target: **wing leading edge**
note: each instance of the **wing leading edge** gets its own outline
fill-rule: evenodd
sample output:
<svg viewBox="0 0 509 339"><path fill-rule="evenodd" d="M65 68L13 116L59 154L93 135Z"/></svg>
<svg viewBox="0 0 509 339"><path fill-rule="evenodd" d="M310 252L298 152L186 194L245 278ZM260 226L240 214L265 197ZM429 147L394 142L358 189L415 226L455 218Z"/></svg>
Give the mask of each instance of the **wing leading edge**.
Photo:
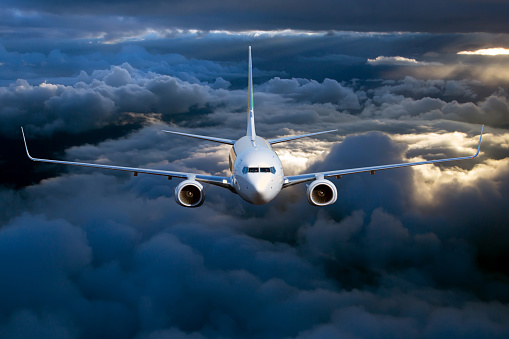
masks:
<svg viewBox="0 0 509 339"><path fill-rule="evenodd" d="M52 163L78 166L96 168L115 170L119 171L132 172L135 176L139 173L166 176L169 180L173 177L190 180L194 180L230 189L232 189L231 181L231 177L227 177L207 175L191 173L169 171L129 167L107 165L88 163L66 161L46 159L36 158L31 156L28 150L26 139L24 133L23 127L21 127L24 142L27 155L30 160L40 162Z"/></svg>
<svg viewBox="0 0 509 339"><path fill-rule="evenodd" d="M372 175L376 171L397 168L444 162L460 160L472 159L478 156L480 149L484 125L483 124L481 131L477 151L474 156L459 157L417 162L394 164L348 169L304 174L292 176L288 176L284 178L283 188L297 184L322 178L335 176L339 177L343 175L366 172L371 172Z"/></svg>

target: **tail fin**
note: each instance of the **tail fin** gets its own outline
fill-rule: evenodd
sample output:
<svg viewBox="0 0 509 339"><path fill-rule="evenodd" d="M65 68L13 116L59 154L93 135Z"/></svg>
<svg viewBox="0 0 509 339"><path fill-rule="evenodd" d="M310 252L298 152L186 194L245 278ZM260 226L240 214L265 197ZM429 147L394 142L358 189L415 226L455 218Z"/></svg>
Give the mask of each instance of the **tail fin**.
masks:
<svg viewBox="0 0 509 339"><path fill-rule="evenodd" d="M253 96L253 91L252 68L251 45L249 47L249 69L248 74L249 72L248 85L248 109L247 130L247 134L253 142L256 136L255 129L254 115Z"/></svg>

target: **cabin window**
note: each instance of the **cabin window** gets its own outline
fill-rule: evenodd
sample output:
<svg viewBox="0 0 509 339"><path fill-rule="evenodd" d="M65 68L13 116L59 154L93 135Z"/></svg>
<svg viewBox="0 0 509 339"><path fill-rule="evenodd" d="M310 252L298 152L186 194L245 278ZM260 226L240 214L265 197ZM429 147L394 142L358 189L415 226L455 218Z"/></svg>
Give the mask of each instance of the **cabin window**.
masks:
<svg viewBox="0 0 509 339"><path fill-rule="evenodd" d="M249 167L248 172L251 173L255 173L259 172L259 168L257 167Z"/></svg>

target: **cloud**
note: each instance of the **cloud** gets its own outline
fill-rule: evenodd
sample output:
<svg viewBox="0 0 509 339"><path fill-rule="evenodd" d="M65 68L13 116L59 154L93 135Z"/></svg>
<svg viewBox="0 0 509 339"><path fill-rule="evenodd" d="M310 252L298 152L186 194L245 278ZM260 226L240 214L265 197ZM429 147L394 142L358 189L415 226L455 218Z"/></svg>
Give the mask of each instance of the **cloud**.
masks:
<svg viewBox="0 0 509 339"><path fill-rule="evenodd" d="M452 95L459 98L466 96L475 96L469 86L459 82L425 82L409 79L397 85L381 87L373 91L373 96L365 104L361 115L381 118L398 119L413 119L434 120L443 119L496 126L507 126L509 115L507 111L508 104L506 95L501 92L492 94L482 100L475 102L470 101L460 102L456 100L446 101L445 96ZM418 100L401 94L403 94L417 96Z"/></svg>
<svg viewBox="0 0 509 339"><path fill-rule="evenodd" d="M103 126L116 120L124 113L152 112L167 115L189 112L193 107L199 108L212 100L210 93L215 91L206 84L190 83L170 76L151 74L141 74L126 63L121 66L113 66L109 71L97 72L90 76L82 74L80 79L71 86L57 85L45 82L38 85L31 85L25 80L19 80L7 87L0 88L0 97L6 104L1 108L0 115L4 118L3 133L13 133L7 129L12 126L29 125L42 134L49 134L57 130L65 130L75 133ZM133 72L133 77L129 72Z"/></svg>
<svg viewBox="0 0 509 339"><path fill-rule="evenodd" d="M361 33L332 31L313 34L291 31L217 32L172 28L149 16L155 5L140 9L148 14L143 25L135 14L123 17L109 13L127 13L139 5L132 3L86 5L90 14L77 17L50 2L7 13L11 29L2 37L0 76L0 114L2 119L0 164L5 171L0 192L0 243L0 256L1 288L0 337L32 337L36 336L132 338L281 337L457 336L478 333L488 337L508 337L509 325L507 270L507 223L509 136L507 132L507 93L501 76L487 84L487 58L457 56L456 51L486 44L494 34ZM332 180L339 192L337 204L323 208L312 207L305 199L305 184L286 189L269 205L253 206L226 190L208 185L206 202L199 210L182 208L174 202L175 179L32 163L26 159L18 125L25 124L32 154L62 159L228 175L227 156L230 147L160 133L163 128L236 139L245 133L246 105L246 45L254 45L256 131L265 138L337 128L338 132L274 146L288 174L474 154L482 122L487 124L479 158L469 161L354 175ZM380 55L411 55L421 66L373 67L364 61ZM185 21L196 14L183 6L173 8ZM98 19L92 12L102 7L105 14ZM498 60L494 68L504 69L505 62ZM68 7L78 12L79 2ZM155 27L147 31L146 21Z"/></svg>
<svg viewBox="0 0 509 339"><path fill-rule="evenodd" d="M289 98L295 99L299 101L307 101L323 103L332 103L337 104L340 109L355 109L360 108L359 100L351 88L346 88L344 87L336 81L331 79L325 79L321 84L316 81L310 81L306 79L282 79L277 77L268 81L266 85L263 89L268 92L282 95Z"/></svg>
<svg viewBox="0 0 509 339"><path fill-rule="evenodd" d="M385 57L387 56L379 56L374 59L367 59L367 63L374 66L388 65L395 66L426 66L430 65L439 66L441 63L433 63L418 61L415 59L407 58L399 56Z"/></svg>
<svg viewBox="0 0 509 339"><path fill-rule="evenodd" d="M16 276L15 280L4 280L0 332L9 334L24 333L18 324L28 320L30 333L62 333L72 338L77 332L87 336L130 337L191 336L311 337L323 333L356 336L382 332L388 335L453 332L462 331L451 325L470 318L469 331L506 336L509 313L504 303L508 285L482 269L476 261L479 257L497 261L505 256L504 213L508 190L505 160L465 170L435 167L434 181L411 169L381 172L374 175L351 175L336 181L340 195L336 205L319 209L311 207L304 197L305 187L293 187L267 206L251 206L226 190L211 187L200 213L177 206L173 198L173 183L158 177L127 175L89 170L75 170L1 197L16 206L25 206L23 216L13 209L3 216L0 237L4 257L12 258L0 269L5 276ZM156 134L157 126L148 126L121 139L70 149L69 155L92 159L100 156L113 161L135 161L141 163L156 163L169 155L167 166L180 166L179 151L197 152L192 162L209 169L218 168L217 159L229 151ZM372 132L348 136L313 164L308 170L340 168L403 161L415 140L401 138L397 144L386 133ZM433 139L423 134L417 148L422 157L444 146L448 152L456 142L446 133ZM29 283L36 274L39 282L35 288ZM489 149L501 143L488 141ZM469 179L458 182L461 172ZM24 286L31 286L31 292L25 294ZM56 298L54 286L61 286ZM464 210L459 206L478 206Z"/></svg>
<svg viewBox="0 0 509 339"><path fill-rule="evenodd" d="M505 55L509 55L509 50L504 48L498 47L500 48L495 48L481 49L474 51L461 51L456 54L471 55L481 55L490 56Z"/></svg>
<svg viewBox="0 0 509 339"><path fill-rule="evenodd" d="M140 8L136 2L126 1L111 3L94 2L94 6L89 6L88 2L78 1L64 7L53 1L43 3L28 0L24 1L6 1L3 12L3 20L14 27L22 19L31 29L30 33L35 34L33 28L48 30L47 24L51 19L53 27L62 27L66 24L71 24L75 29L66 34L76 34L82 30L93 32L95 36L107 35L109 40L118 39L119 32L126 32L131 37L139 38L149 35L154 31L169 29L181 29L211 31L284 31L288 29L305 31L314 30L360 31L365 32L382 31L413 32L504 32L504 18L502 14L507 8L505 3L498 1L488 3L477 1L462 2L456 0L445 3L437 1L426 2L411 10L398 0L390 1L386 6L382 6L371 0L364 1L358 6L351 6L346 1L325 1L320 7L305 1L299 1L294 8L290 9L283 5L264 0L255 5L249 4L232 4L227 1L219 1L213 7L205 1L200 1L194 6L182 3L167 4L156 1L148 2L146 7ZM279 20L272 20L276 14Z"/></svg>
<svg viewBox="0 0 509 339"><path fill-rule="evenodd" d="M39 315L27 310L22 310L13 314L6 325L0 328L0 335L11 338L49 337L56 338L72 338L76 337L78 333L71 323L70 324L56 315L45 313L39 316Z"/></svg>

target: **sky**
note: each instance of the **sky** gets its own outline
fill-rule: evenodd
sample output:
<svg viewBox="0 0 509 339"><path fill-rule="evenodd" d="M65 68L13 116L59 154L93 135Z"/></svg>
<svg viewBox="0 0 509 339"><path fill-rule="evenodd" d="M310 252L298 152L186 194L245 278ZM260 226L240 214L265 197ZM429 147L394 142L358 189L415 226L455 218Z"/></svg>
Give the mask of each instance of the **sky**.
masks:
<svg viewBox="0 0 509 339"><path fill-rule="evenodd" d="M316 338L479 338L507 338L509 334L509 99L509 4L503 0L401 1L202 1L18 1L0 0L0 207L0 338ZM474 155L481 129L485 125L480 155L474 160L346 176L332 180L339 190L336 204L316 208L307 202L305 184L288 188L266 206L253 206L220 187L206 186L206 202L197 209L184 208L175 203L174 190L179 180L29 162L24 151L20 127L24 127L31 154L37 157L221 175L228 175L229 146L164 134L163 129L235 139L244 135L246 126L248 45L253 49L254 101L257 135L270 138L335 129L339 132L275 145L287 175L327 170Z"/></svg>

